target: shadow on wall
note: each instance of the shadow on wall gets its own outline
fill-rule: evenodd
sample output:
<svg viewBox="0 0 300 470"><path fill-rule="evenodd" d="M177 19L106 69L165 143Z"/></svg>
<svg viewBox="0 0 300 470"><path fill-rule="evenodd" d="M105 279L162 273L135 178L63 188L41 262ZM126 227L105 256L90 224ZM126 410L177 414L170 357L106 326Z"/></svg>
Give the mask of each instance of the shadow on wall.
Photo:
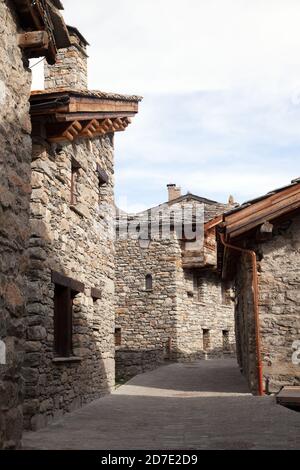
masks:
<svg viewBox="0 0 300 470"><path fill-rule="evenodd" d="M188 354L179 350L174 349L170 349L170 344L168 344L165 349L147 350L134 350L117 348L115 357L116 363L116 381L119 382L129 380L137 375L154 370L160 366L172 363L191 363L199 361L205 361L215 359L229 359L236 358L236 354L231 346L231 350L225 351L220 348L211 349L206 352L202 350L196 351L192 354Z"/></svg>
<svg viewBox="0 0 300 470"><path fill-rule="evenodd" d="M49 425L59 419L65 414L73 411L111 392L114 385L114 379L112 358L103 359L103 332L99 324L94 323L91 313L91 298L84 294L76 296L73 303L72 340L72 354L68 357L59 357L55 350L54 319L55 306L54 295L55 287L51 280L51 271L42 267L38 270L34 262L28 275L28 279L31 286L35 285L35 290L31 287L26 319L27 325L27 333L26 350L23 371L25 382L24 421L24 429L36 431ZM93 303L94 314L101 315L101 305L99 301ZM62 274L68 275L63 268L56 264L55 269ZM39 239L31 239L31 244ZM108 377L107 370L111 372Z"/></svg>
<svg viewBox="0 0 300 470"><path fill-rule="evenodd" d="M64 415L110 392L114 386L114 313L111 296L105 286L108 282L108 273L104 270L99 270L96 257L104 242L100 236L96 238L93 230L95 218L82 216L70 210L70 180L58 178L57 168L59 163L67 175L71 174L71 155L61 153L54 156L46 151L44 142L35 141L32 168L33 191L31 206L31 235L29 247L30 265L27 276L28 299L26 317L26 350L23 374L25 381L25 392L24 413L26 429L36 430L47 426ZM60 326L59 333L54 329L55 318L61 318L67 314L68 318ZM101 299L92 297L92 288L103 293ZM95 251L95 246L86 242L88 237L96 243L99 237L99 249ZM56 302L60 302L59 310L55 307ZM73 312L69 317L71 302ZM109 265L104 258L103 265ZM53 272L60 274L53 278ZM58 347L56 337L60 338ZM59 297L56 289L62 293ZM71 146L66 151L72 152ZM65 167L66 161L70 167Z"/></svg>

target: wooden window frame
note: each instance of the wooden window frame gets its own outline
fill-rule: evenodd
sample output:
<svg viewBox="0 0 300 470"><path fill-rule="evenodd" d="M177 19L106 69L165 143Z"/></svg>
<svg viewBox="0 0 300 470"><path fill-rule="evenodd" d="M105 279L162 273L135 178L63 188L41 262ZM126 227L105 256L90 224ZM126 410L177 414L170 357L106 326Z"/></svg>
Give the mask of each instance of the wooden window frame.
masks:
<svg viewBox="0 0 300 470"><path fill-rule="evenodd" d="M73 332L73 301L78 294L84 292L84 284L67 277L60 273L52 272L52 281L55 285L54 290L54 349L57 356L61 358L69 358L73 356L73 346L72 342Z"/></svg>

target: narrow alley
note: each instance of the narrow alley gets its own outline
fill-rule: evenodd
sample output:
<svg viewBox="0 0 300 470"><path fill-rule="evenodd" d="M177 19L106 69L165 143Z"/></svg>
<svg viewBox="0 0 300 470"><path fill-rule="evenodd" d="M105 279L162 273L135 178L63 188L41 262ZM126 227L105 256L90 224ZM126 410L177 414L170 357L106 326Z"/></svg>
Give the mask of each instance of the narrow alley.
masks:
<svg viewBox="0 0 300 470"><path fill-rule="evenodd" d="M51 426L36 433L26 433L23 440L25 450L33 449L46 450L126 450L138 449L147 450L160 449L165 450L238 449L242 450L271 449L295 449L299 448L300 430L299 414L281 407L275 403L274 397L254 397L248 393L247 386L236 365L235 359L205 361L189 364L173 364L161 367L155 371L138 376L116 390L111 396L107 396L65 417Z"/></svg>

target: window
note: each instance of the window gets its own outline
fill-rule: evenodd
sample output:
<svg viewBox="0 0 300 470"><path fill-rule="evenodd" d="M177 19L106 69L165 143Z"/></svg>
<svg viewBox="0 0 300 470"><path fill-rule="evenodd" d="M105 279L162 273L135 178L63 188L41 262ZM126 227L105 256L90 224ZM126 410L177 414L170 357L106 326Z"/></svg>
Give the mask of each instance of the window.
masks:
<svg viewBox="0 0 300 470"><path fill-rule="evenodd" d="M72 325L73 319L73 300L78 294L84 291L84 284L67 277L59 273L53 272L52 275L52 281L55 285L54 292L54 347L56 355L60 357L71 357L73 353L72 346L72 335L73 329Z"/></svg>
<svg viewBox="0 0 300 470"><path fill-rule="evenodd" d="M231 286L227 283L222 282L222 301L223 305L230 305L232 301L232 290Z"/></svg>
<svg viewBox="0 0 300 470"><path fill-rule="evenodd" d="M210 349L210 330L206 329L203 329L203 350L206 351Z"/></svg>
<svg viewBox="0 0 300 470"><path fill-rule="evenodd" d="M122 332L121 328L116 328L115 331L115 345L116 347L121 346L122 342Z"/></svg>
<svg viewBox="0 0 300 470"><path fill-rule="evenodd" d="M107 173L103 170L99 164L97 164L97 172L99 184L99 188L100 187L108 183L109 179L109 177Z"/></svg>
<svg viewBox="0 0 300 470"><path fill-rule="evenodd" d="M147 274L149 275L146 275L145 282L146 291L152 291L153 289L153 278L151 274Z"/></svg>
<svg viewBox="0 0 300 470"><path fill-rule="evenodd" d="M229 351L230 349L230 344L229 331L227 330L223 330L222 334L223 336L223 351Z"/></svg>
<svg viewBox="0 0 300 470"><path fill-rule="evenodd" d="M71 170L71 196L70 201L72 206L77 204L78 193L77 189L77 185L79 174L79 169L81 168L78 162L73 158L72 157Z"/></svg>
<svg viewBox="0 0 300 470"><path fill-rule="evenodd" d="M98 178L99 196L99 205L101 202L101 200L103 196L103 191L101 191L102 187L106 185L109 181L109 177L107 173L103 170L99 164L97 164L97 174Z"/></svg>

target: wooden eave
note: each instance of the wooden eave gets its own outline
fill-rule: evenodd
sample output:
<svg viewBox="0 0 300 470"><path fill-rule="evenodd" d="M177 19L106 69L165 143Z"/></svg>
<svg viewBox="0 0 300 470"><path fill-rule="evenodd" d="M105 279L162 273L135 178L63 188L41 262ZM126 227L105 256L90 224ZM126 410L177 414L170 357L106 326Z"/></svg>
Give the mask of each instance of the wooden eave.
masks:
<svg viewBox="0 0 300 470"><path fill-rule="evenodd" d="M45 94L32 92L31 101L31 115L34 129L36 123L43 123L46 131L46 136L49 141L53 143L60 142L72 142L81 138L92 138L111 133L124 131L131 122L131 117L134 117L138 111L138 105L140 98L132 97L132 101L128 96L121 100L121 95L117 95L119 99L113 99L109 94L107 98L98 98L95 93L90 96L79 96L72 92L52 93L45 92Z"/></svg>
<svg viewBox="0 0 300 470"><path fill-rule="evenodd" d="M296 210L300 209L300 184L298 183L292 185L281 191L273 193L255 203L245 207L231 214L224 216L224 221L223 225L225 230L227 240L235 239L239 237L243 236L252 230L266 222L272 222Z"/></svg>
<svg viewBox="0 0 300 470"><path fill-rule="evenodd" d="M238 252L224 247L220 239L219 232L223 232L227 242L239 247L247 246L263 242L259 237L259 229L268 221L278 228L284 223L288 222L294 217L300 214L300 180L295 180L292 184L276 191L276 190L249 203L246 203L242 206L224 215L223 220L217 227L218 270L224 280L232 280L235 275L236 265L237 259L241 256Z"/></svg>

